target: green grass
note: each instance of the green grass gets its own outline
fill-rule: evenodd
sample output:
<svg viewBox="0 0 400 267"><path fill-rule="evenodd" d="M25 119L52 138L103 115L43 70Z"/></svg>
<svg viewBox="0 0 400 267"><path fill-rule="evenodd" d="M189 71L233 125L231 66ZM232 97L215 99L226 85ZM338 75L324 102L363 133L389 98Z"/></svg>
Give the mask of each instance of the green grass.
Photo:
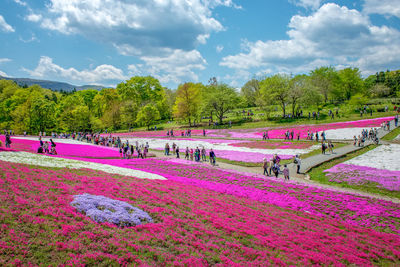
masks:
<svg viewBox="0 0 400 267"><path fill-rule="evenodd" d="M377 147L377 145L370 145L366 147L354 152L348 154L344 156L322 164L312 169L308 173L311 180L324 184L332 185L338 187L345 188L349 188L369 193L387 196L387 197L396 198L400 199L400 191L392 191L382 188L377 188L375 183L370 183L362 185L349 184L345 182L340 183L334 182L329 181L330 178L326 176L323 171L332 167L338 164L365 153Z"/></svg>
<svg viewBox="0 0 400 267"><path fill-rule="evenodd" d="M389 141L393 140L395 138L399 135L400 135L400 127L398 127L394 129L387 134L382 138L382 140Z"/></svg>

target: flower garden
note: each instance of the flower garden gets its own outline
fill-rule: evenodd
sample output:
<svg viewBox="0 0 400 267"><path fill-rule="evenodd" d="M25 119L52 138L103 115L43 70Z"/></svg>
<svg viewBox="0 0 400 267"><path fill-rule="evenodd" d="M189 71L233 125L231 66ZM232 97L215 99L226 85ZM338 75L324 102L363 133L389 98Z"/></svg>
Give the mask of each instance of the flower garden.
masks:
<svg viewBox="0 0 400 267"><path fill-rule="evenodd" d="M329 265L348 264L359 265L388 264L395 265L400 262L399 219L399 205L391 203L329 192L313 188L303 195L303 188L254 179L248 182L249 177L225 173L207 173L194 169L163 162L157 163L151 160L133 161L135 168L146 168L145 164L154 165L167 176L169 180L157 180L139 179L85 169L76 170L65 168L45 168L17 163L7 163L0 161L1 200L0 204L1 250L0 262L4 265L47 265L51 264L82 265L195 265L277 265L310 264ZM152 218L152 222L130 227L120 227L110 222L98 223L70 204L75 196L84 194L100 196L126 203L145 212ZM252 191L259 191L253 196L245 196ZM273 201L261 201L263 197ZM340 207L337 202L344 202Z"/></svg>
<svg viewBox="0 0 400 267"><path fill-rule="evenodd" d="M350 265L363 266L376 265L395 266L400 264L400 203L332 190L315 185L300 184L294 181L285 181L251 173L220 169L207 164L171 158L121 159L117 149L57 138L57 156L35 154L39 141L34 138L13 137L12 149L0 148L0 264L21 266L52 265L124 265L166 265L187 266L220 265L226 266L307 265ZM399 167L400 145L382 146L332 167L325 172L334 183L366 184L390 190L400 190L400 171ZM215 148L221 155L224 151L244 157L253 153L275 153L279 151L308 151L314 148L311 142L235 140L221 139L177 139L172 140L184 150L184 143L205 145ZM160 144L165 144L165 139L160 139Z"/></svg>
<svg viewBox="0 0 400 267"><path fill-rule="evenodd" d="M400 166L399 162L400 154L400 145L396 144L392 144L388 145L383 145L378 147L359 156L334 166L324 171L331 182L344 183L369 186L381 188L391 191L400 191Z"/></svg>

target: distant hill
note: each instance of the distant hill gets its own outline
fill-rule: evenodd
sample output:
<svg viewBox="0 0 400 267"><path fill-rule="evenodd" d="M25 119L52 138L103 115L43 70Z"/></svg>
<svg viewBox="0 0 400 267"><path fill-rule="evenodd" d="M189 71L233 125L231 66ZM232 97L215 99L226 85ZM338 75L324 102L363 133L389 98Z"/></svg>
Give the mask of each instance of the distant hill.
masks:
<svg viewBox="0 0 400 267"><path fill-rule="evenodd" d="M15 81L19 86L30 86L36 84L42 87L43 88L50 89L54 91L61 91L70 92L76 89L77 91L87 89L91 89L100 90L107 87L96 85L84 85L80 86L72 85L68 83L53 81L45 80L41 80L26 78L12 78L0 76L0 80L2 79L11 80Z"/></svg>

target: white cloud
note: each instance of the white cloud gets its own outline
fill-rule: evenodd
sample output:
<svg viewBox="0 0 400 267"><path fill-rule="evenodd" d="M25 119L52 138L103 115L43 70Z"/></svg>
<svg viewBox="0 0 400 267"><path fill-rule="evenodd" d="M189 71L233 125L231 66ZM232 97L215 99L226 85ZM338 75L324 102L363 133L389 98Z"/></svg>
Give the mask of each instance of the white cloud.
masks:
<svg viewBox="0 0 400 267"><path fill-rule="evenodd" d="M0 70L0 76L7 77L9 77L6 73Z"/></svg>
<svg viewBox="0 0 400 267"><path fill-rule="evenodd" d="M26 39L25 39L21 37L20 36L19 40L25 43L31 43L29 42L39 41L34 33L32 33L30 38Z"/></svg>
<svg viewBox="0 0 400 267"><path fill-rule="evenodd" d="M27 72L33 77L40 78L52 78L65 79L69 81L84 83L96 83L109 80L126 80L128 77L124 75L122 70L115 67L111 65L105 65L107 64L97 66L95 69L78 71L74 68L70 68L66 69L54 63L53 62L52 58L46 56L42 56L39 61L37 67L33 70L23 69Z"/></svg>
<svg viewBox="0 0 400 267"><path fill-rule="evenodd" d="M85 1L75 0L50 0L45 12L41 12L42 18L31 15L27 19L40 21L41 27L67 34L80 34L89 39L111 44L123 55L147 55L160 56L159 52L163 53L166 49L192 51L199 44L204 44L212 32L224 30L222 25L213 15L213 8L220 6L235 8L241 8L229 0L155 0L127 1L123 0L113 1L107 1L89 0Z"/></svg>
<svg viewBox="0 0 400 267"><path fill-rule="evenodd" d="M307 72L320 65L333 65L356 66L366 73L370 70L375 69L400 68L400 31L384 26L373 26L368 17L357 11L331 3L324 5L315 12L309 16L294 15L289 23L288 40L244 42L244 51L236 55L231 55L223 58L220 65L235 69L272 69L276 72Z"/></svg>
<svg viewBox="0 0 400 267"><path fill-rule="evenodd" d="M15 30L12 26L7 23L2 15L0 15L0 30L2 30L4 32L14 32Z"/></svg>
<svg viewBox="0 0 400 267"><path fill-rule="evenodd" d="M364 6L364 10L362 10L368 14L378 14L394 16L400 18L400 0L365 0Z"/></svg>
<svg viewBox="0 0 400 267"><path fill-rule="evenodd" d="M223 52L222 51L224 48L224 46L222 45L217 45L216 48L217 53Z"/></svg>
<svg viewBox="0 0 400 267"><path fill-rule="evenodd" d="M176 83L180 83L184 81L198 81L198 76L195 72L195 70L204 70L207 63L206 61L197 50L187 51L179 50L175 50L170 52L167 56L162 57L152 56L144 56L139 58L145 62L144 67L145 72L159 79L163 83L167 83L171 82Z"/></svg>
<svg viewBox="0 0 400 267"><path fill-rule="evenodd" d="M0 58L0 64L3 63L13 61L11 59L7 58Z"/></svg>
<svg viewBox="0 0 400 267"><path fill-rule="evenodd" d="M23 1L19 0L14 0L14 2L22 6L27 6L27 3Z"/></svg>
<svg viewBox="0 0 400 267"><path fill-rule="evenodd" d="M318 9L321 5L322 0L291 0L289 1L295 4L295 5L300 6L306 8L310 8L314 10Z"/></svg>
<svg viewBox="0 0 400 267"><path fill-rule="evenodd" d="M32 14L30 14L26 16L26 20L33 22L38 22L42 19L42 15L38 14L30 13Z"/></svg>

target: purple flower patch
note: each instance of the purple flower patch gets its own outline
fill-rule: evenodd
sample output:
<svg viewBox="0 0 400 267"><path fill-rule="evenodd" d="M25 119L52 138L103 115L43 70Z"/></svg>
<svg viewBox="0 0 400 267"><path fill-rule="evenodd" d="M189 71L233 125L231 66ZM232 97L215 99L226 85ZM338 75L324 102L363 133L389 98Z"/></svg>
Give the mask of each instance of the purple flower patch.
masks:
<svg viewBox="0 0 400 267"><path fill-rule="evenodd" d="M153 222L152 218L150 217L148 213L125 202L111 199L106 197L88 194L83 194L81 195L75 195L74 199L71 203L71 206L75 207L78 211L84 214L99 223L108 222L116 225L120 227L129 227Z"/></svg>

